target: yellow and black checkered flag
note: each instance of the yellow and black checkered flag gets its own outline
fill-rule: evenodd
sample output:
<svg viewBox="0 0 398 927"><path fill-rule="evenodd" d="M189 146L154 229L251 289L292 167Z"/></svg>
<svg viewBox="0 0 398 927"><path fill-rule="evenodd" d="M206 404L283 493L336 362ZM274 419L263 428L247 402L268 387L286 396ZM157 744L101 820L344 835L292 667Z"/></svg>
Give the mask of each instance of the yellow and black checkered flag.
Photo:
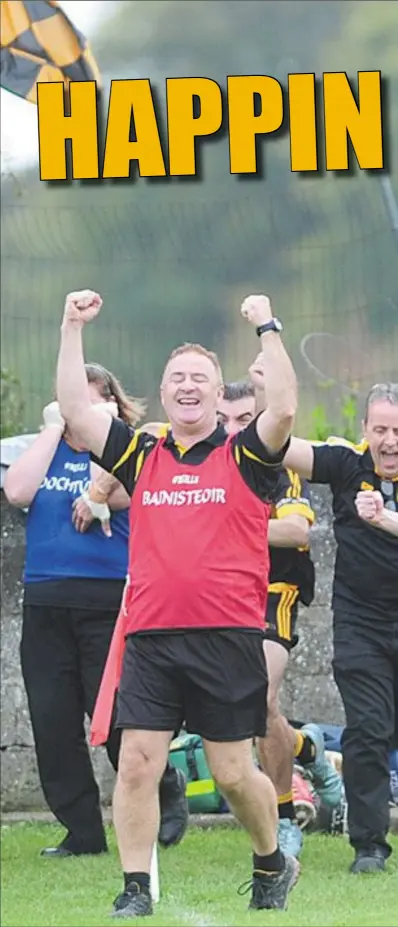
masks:
<svg viewBox="0 0 398 927"><path fill-rule="evenodd" d="M1 0L1 87L33 103L37 103L37 82L64 82L66 86L72 81L96 80L100 87L100 75L97 65L84 36L75 28L66 15L58 6L57 0Z"/></svg>

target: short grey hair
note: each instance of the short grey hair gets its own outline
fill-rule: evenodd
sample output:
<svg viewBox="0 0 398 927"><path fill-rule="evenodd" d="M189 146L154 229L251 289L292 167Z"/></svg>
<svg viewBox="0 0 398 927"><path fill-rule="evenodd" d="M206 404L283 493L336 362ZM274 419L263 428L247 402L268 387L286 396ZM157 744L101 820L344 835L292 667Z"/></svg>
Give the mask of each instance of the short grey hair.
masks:
<svg viewBox="0 0 398 927"><path fill-rule="evenodd" d="M240 381L232 382L225 384L224 388L223 397L224 400L231 402L246 398L254 398L255 393L253 384L247 380L242 380Z"/></svg>
<svg viewBox="0 0 398 927"><path fill-rule="evenodd" d="M391 383L377 383L372 386L368 394L365 405L365 423L368 419L370 406L376 401L381 400L385 400L394 405L398 405L398 383Z"/></svg>

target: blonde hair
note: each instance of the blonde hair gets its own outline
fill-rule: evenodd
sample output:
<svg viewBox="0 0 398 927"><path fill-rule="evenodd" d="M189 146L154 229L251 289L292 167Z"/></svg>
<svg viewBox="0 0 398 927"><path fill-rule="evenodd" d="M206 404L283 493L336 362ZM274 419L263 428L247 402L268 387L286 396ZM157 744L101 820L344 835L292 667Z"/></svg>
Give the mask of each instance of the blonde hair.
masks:
<svg viewBox="0 0 398 927"><path fill-rule="evenodd" d="M200 344L187 342L173 349L170 355L165 366L165 370L170 362L176 357L189 353L195 353L207 358L211 362L217 373L221 384L223 384L223 376L219 360L217 354L209 350Z"/></svg>

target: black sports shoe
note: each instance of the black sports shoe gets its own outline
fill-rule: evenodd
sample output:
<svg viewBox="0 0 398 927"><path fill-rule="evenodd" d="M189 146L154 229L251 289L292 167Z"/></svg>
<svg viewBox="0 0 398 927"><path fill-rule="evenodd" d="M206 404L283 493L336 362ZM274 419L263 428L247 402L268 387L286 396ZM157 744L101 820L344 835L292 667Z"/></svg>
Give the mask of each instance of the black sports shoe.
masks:
<svg viewBox="0 0 398 927"><path fill-rule="evenodd" d="M293 857L285 857L285 863L284 868L281 872L275 875L261 874L254 874L251 882L241 886L238 890L238 894L245 894L251 887L252 891L252 897L249 905L249 909L277 909L286 910L288 895L297 882L300 874L300 865L297 859Z"/></svg>
<svg viewBox="0 0 398 927"><path fill-rule="evenodd" d="M55 847L48 847L41 849L40 854L41 858L63 858L70 857L76 855L70 850L61 844Z"/></svg>
<svg viewBox="0 0 398 927"><path fill-rule="evenodd" d="M98 855L109 852L106 844L101 846L87 848L76 847L73 843L73 848L68 843L68 838L65 838L60 844L54 847L49 847L43 848L40 852L40 857L48 859L52 859L91 855Z"/></svg>
<svg viewBox="0 0 398 927"><path fill-rule="evenodd" d="M115 899L113 909L111 916L121 918L143 917L153 914L152 900L150 894L142 891L138 883L132 882L128 888Z"/></svg>
<svg viewBox="0 0 398 927"><path fill-rule="evenodd" d="M179 843L185 834L188 825L189 815L188 801L186 795L186 779L182 770L168 765L161 781L159 790L160 806L160 826L158 840L161 845L166 848Z"/></svg>
<svg viewBox="0 0 398 927"><path fill-rule="evenodd" d="M356 852L355 860L350 867L350 871L352 874L373 873L384 871L385 867L386 856L382 849L378 847L371 847L368 849L361 849Z"/></svg>

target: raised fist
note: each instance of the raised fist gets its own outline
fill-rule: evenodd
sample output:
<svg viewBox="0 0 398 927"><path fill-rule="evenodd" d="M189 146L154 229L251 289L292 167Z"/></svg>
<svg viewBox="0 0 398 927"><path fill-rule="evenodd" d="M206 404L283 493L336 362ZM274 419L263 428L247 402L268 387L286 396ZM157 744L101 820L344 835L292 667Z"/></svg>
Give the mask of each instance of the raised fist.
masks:
<svg viewBox="0 0 398 927"><path fill-rule="evenodd" d="M43 420L45 428L54 427L58 427L61 433L65 430L65 422L60 412L59 404L57 401L53 401L44 408L43 413Z"/></svg>
<svg viewBox="0 0 398 927"><path fill-rule="evenodd" d="M102 297L97 293L88 289L74 292L68 294L65 301L64 317L64 321L73 321L83 323L91 322L98 314L102 305Z"/></svg>
<svg viewBox="0 0 398 927"><path fill-rule="evenodd" d="M268 322L273 318L273 314L270 299L264 295L250 295L244 300L241 307L241 315L255 327L257 327Z"/></svg>
<svg viewBox="0 0 398 927"><path fill-rule="evenodd" d="M384 501L380 492L376 491L365 490L358 492L355 501L356 508L358 514L362 519L371 523L374 522L376 523L382 514L384 509Z"/></svg>

